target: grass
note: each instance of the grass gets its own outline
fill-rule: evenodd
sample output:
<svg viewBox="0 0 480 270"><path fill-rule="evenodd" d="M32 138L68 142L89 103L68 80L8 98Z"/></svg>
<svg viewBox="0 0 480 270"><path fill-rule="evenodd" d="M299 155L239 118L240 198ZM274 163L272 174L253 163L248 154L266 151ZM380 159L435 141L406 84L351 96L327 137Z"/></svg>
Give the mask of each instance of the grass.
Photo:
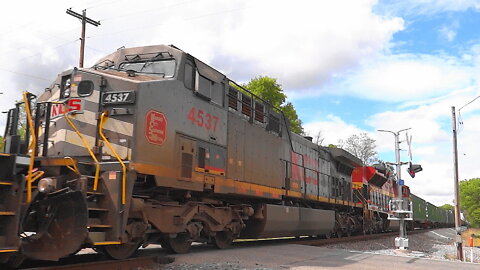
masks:
<svg viewBox="0 0 480 270"><path fill-rule="evenodd" d="M462 240L463 238L464 245L469 246L469 239L472 234L474 234L474 236L473 243L475 247L480 247L480 229L478 228L470 228L463 232L462 235Z"/></svg>

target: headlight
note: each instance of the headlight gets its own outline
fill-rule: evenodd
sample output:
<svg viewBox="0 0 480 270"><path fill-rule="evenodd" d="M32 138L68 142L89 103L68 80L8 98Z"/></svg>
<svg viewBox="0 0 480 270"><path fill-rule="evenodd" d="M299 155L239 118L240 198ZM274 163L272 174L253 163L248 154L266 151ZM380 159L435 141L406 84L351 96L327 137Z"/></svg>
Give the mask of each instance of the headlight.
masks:
<svg viewBox="0 0 480 270"><path fill-rule="evenodd" d="M42 178L38 183L38 188L39 192L44 193L49 193L55 190L56 186L56 179L54 178L50 178L46 177L48 178Z"/></svg>

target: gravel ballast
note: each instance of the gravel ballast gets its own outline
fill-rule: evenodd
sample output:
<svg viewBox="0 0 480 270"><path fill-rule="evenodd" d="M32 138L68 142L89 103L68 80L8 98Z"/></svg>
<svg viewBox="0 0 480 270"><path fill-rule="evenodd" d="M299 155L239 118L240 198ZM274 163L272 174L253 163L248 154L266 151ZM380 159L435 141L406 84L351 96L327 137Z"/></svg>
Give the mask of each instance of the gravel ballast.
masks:
<svg viewBox="0 0 480 270"><path fill-rule="evenodd" d="M451 228L442 228L444 229L425 230L425 232L408 235L409 243L409 247L407 252L398 252L394 244L394 237L380 237L373 240L369 240L358 242L347 242L325 246L325 247L335 249L343 249L355 251L370 252L377 254L394 255L398 255L446 260L456 260L456 248L454 244L455 230ZM480 248L473 248L473 262L480 263ZM466 261L471 262L471 257L470 255L471 247L464 247L464 250Z"/></svg>

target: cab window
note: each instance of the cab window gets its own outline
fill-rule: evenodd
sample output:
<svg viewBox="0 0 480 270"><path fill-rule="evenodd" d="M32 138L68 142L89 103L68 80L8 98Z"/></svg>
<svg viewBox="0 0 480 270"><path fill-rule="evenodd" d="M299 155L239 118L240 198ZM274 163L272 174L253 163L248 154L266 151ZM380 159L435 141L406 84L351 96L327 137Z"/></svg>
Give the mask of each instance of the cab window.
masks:
<svg viewBox="0 0 480 270"><path fill-rule="evenodd" d="M184 77L184 81L185 87L191 90L193 90L195 85L195 74L193 66L189 63L187 63L185 64Z"/></svg>

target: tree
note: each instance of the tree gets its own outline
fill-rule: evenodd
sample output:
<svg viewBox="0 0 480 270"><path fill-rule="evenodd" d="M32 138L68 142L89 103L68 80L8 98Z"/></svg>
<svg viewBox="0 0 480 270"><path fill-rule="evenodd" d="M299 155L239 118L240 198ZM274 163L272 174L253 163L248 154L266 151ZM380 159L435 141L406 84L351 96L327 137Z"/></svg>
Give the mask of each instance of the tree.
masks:
<svg viewBox="0 0 480 270"><path fill-rule="evenodd" d="M4 150L4 137L2 136L0 136L0 152L3 152Z"/></svg>
<svg viewBox="0 0 480 270"><path fill-rule="evenodd" d="M454 210L454 206L450 204L445 204L439 207L440 208L447 210Z"/></svg>
<svg viewBox="0 0 480 270"><path fill-rule="evenodd" d="M325 139L322 134L322 131L318 131L316 135L311 137L313 137L313 142L316 144L321 146L323 143Z"/></svg>
<svg viewBox="0 0 480 270"><path fill-rule="evenodd" d="M290 130L296 133L300 134L304 133L302 125L302 121L300 120L296 111L292 103L286 101L287 96L285 95L281 86L276 79L266 76L261 76L251 79L247 84L241 85L259 97L268 102L272 105L280 109L289 121L290 125Z"/></svg>
<svg viewBox="0 0 480 270"><path fill-rule="evenodd" d="M304 132L301 119L299 119L298 115L292 103L289 102L279 107L282 111L287 119L289 120L290 126L290 130L298 134L304 134Z"/></svg>
<svg viewBox="0 0 480 270"><path fill-rule="evenodd" d="M471 180L460 181L460 206L465 215L467 219L473 227L480 227L480 178L469 179Z"/></svg>
<svg viewBox="0 0 480 270"><path fill-rule="evenodd" d="M339 147L349 152L353 155L360 159L366 165L370 165L378 161L376 147L375 140L369 137L367 133L363 132L358 135L354 134L349 137L344 141L340 139L338 143Z"/></svg>

